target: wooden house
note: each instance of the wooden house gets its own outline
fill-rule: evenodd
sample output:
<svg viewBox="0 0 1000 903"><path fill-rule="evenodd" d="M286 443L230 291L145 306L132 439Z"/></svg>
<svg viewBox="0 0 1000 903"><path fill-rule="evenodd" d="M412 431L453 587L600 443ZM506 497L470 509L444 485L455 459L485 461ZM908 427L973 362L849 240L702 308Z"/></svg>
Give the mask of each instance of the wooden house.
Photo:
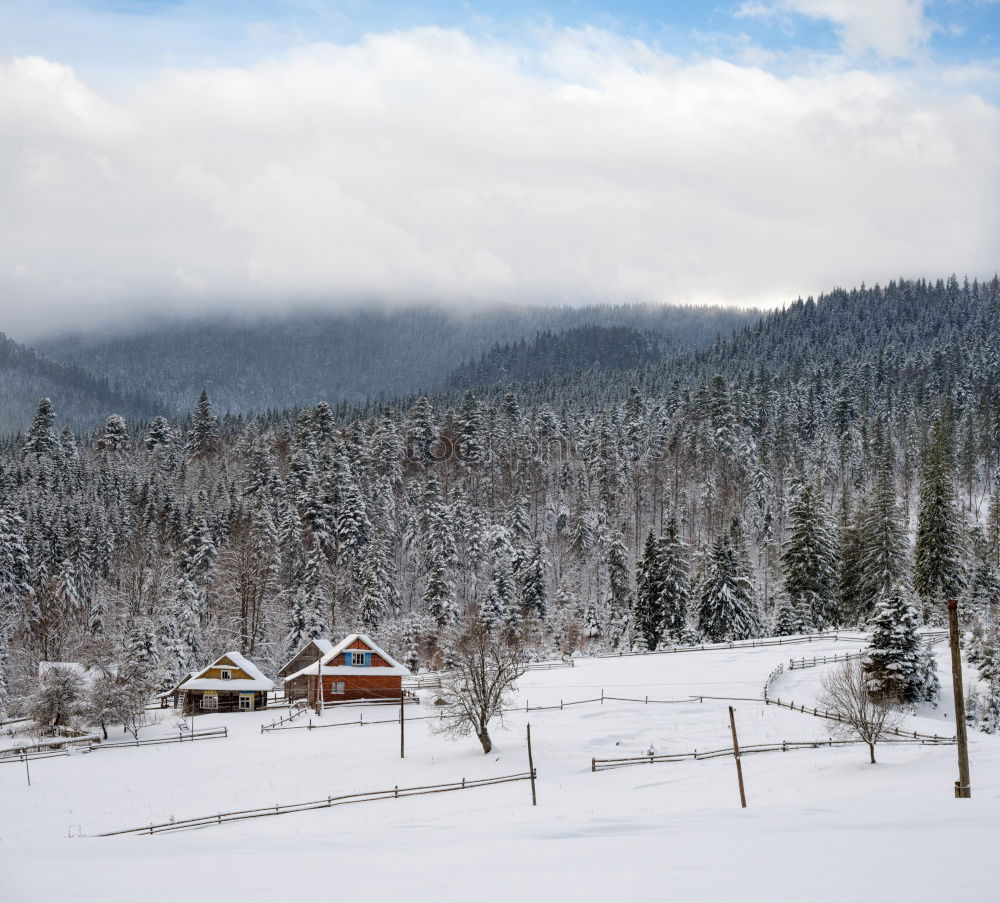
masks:
<svg viewBox="0 0 1000 903"><path fill-rule="evenodd" d="M192 672L179 682L175 688L163 696L173 696L174 707L181 707L185 715L200 714L213 712L252 711L267 707L268 692L275 686L252 662L237 652L231 651L224 654L203 670Z"/></svg>
<svg viewBox="0 0 1000 903"><path fill-rule="evenodd" d="M410 675L410 671L377 646L371 638L363 634L351 634L317 660L284 677L286 695L290 700L305 699L315 705L319 700L321 691L323 703L373 699L399 699L402 692L402 678Z"/></svg>
<svg viewBox="0 0 1000 903"><path fill-rule="evenodd" d="M313 664L333 649L334 644L329 639L314 639L307 642L278 672L278 676L282 681L290 675L300 671L308 665Z"/></svg>

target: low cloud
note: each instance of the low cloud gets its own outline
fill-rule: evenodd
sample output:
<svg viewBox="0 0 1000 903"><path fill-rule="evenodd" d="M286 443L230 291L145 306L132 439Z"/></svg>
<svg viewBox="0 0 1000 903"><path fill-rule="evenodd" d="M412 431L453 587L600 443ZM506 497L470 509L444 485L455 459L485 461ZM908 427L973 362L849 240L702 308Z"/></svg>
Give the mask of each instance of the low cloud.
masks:
<svg viewBox="0 0 1000 903"><path fill-rule="evenodd" d="M67 67L38 57L0 63L0 329L26 336L61 328L112 323L141 311L267 310L300 303L496 302L675 301L781 302L798 292L902 275L993 272L1000 213L1000 111L980 87L996 73L948 80L947 71L908 73L837 68L782 75L717 59L686 61L593 29L551 32L529 48L426 28L374 35L349 45L317 44L250 67L163 71L122 97L100 96Z"/></svg>

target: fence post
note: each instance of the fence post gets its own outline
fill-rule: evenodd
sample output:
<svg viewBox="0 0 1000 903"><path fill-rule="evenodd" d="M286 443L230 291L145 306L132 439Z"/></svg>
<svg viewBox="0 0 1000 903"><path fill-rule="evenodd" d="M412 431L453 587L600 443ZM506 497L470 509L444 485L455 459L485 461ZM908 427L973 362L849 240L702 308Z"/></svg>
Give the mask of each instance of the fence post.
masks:
<svg viewBox="0 0 1000 903"><path fill-rule="evenodd" d="M733 743L734 756L736 764L741 804L742 809L747 806L739 747L738 741L733 707L729 705L729 715L731 727Z"/></svg>
<svg viewBox="0 0 1000 903"><path fill-rule="evenodd" d="M529 772L532 797L532 807L537 805L535 774L535 770L533 764L533 760L531 738L530 721L527 725L527 745L529 765Z"/></svg>

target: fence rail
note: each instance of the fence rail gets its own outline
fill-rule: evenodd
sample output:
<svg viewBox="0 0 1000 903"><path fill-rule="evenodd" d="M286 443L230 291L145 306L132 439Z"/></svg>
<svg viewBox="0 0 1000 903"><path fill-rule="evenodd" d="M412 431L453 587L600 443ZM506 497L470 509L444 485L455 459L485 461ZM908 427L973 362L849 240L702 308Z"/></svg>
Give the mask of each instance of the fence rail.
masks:
<svg viewBox="0 0 1000 903"><path fill-rule="evenodd" d="M228 737L228 728L224 727L206 729L179 735L175 737L167 737L121 741L102 742L96 735L88 740L87 745L83 745L79 740L76 746L59 749L43 750L33 753L25 753L20 750L0 758L0 764L29 761L103 750L147 747Z"/></svg>
<svg viewBox="0 0 1000 903"><path fill-rule="evenodd" d="M865 642L867 638L853 633L838 631L796 636L767 638L711 644L702 644L687 646L676 646L659 650L610 653L597 653L592 658L614 658L653 655L661 655L708 651L723 651L733 649L747 649L812 643L824 640L855 642Z"/></svg>
<svg viewBox="0 0 1000 903"><path fill-rule="evenodd" d="M591 771L594 772L635 765L695 760L699 761L734 755L734 748L730 746L717 749L679 753L651 754L640 756L603 759L591 758ZM811 741L785 741L769 744L740 744L740 755L768 752L784 752L802 749L811 749L827 747L841 747L860 744L862 740L813 740ZM913 743L923 745L938 745L952 742L943 738L933 739L908 738L884 741L894 743Z"/></svg>
<svg viewBox="0 0 1000 903"><path fill-rule="evenodd" d="M866 653L862 652L838 654L830 656L814 656L810 658L790 659L788 667L789 670L797 670L811 668L824 664L843 662L863 658Z"/></svg>
<svg viewBox="0 0 1000 903"><path fill-rule="evenodd" d="M356 803L369 802L435 793L449 792L537 779L537 768L532 771L492 778L469 780L462 778L459 782L403 788L397 786L388 790L372 791L328 797L324 799L228 812L102 833L97 836L106 837L130 834L134 835L151 834L199 828L247 819L279 815Z"/></svg>
<svg viewBox="0 0 1000 903"><path fill-rule="evenodd" d="M818 717L843 723L845 719L838 713L834 711L801 705L796 705L794 701L788 702L775 698L765 698L766 704L775 705ZM882 733L905 739L919 740L928 743L952 743L956 742L954 737L949 738L935 734L931 735L915 731L906 731L896 728L886 728Z"/></svg>

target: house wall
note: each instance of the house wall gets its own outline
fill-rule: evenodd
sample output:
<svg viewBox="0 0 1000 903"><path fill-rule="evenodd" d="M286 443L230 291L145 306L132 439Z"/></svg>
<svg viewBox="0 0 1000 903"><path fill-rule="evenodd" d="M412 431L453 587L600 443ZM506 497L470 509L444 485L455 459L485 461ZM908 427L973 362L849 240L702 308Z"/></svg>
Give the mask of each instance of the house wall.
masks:
<svg viewBox="0 0 1000 903"><path fill-rule="evenodd" d="M187 691L182 690L180 694L185 716L209 714L216 712L239 712L239 692L218 691L219 704L217 709L201 709L201 699L204 691L195 690ZM268 693L264 692L254 692L254 710L266 709Z"/></svg>
<svg viewBox="0 0 1000 903"><path fill-rule="evenodd" d="M379 676L367 674L363 675L338 677L332 676L322 676L324 702L333 702L366 699L398 699L402 690L402 678L398 676ZM290 700L306 699L313 703L316 699L315 678L301 677L286 683L286 694ZM342 694L333 694L333 684L343 680L346 691Z"/></svg>
<svg viewBox="0 0 1000 903"><path fill-rule="evenodd" d="M313 664L321 658L323 653L314 645L311 642L307 647L300 651L298 655L287 665L279 672L279 676L283 678L300 670L310 664Z"/></svg>
<svg viewBox="0 0 1000 903"><path fill-rule="evenodd" d="M227 658L225 657L218 662L199 675L199 678L221 679L221 671L224 669L232 671L232 679L254 680L254 676L239 668Z"/></svg>

